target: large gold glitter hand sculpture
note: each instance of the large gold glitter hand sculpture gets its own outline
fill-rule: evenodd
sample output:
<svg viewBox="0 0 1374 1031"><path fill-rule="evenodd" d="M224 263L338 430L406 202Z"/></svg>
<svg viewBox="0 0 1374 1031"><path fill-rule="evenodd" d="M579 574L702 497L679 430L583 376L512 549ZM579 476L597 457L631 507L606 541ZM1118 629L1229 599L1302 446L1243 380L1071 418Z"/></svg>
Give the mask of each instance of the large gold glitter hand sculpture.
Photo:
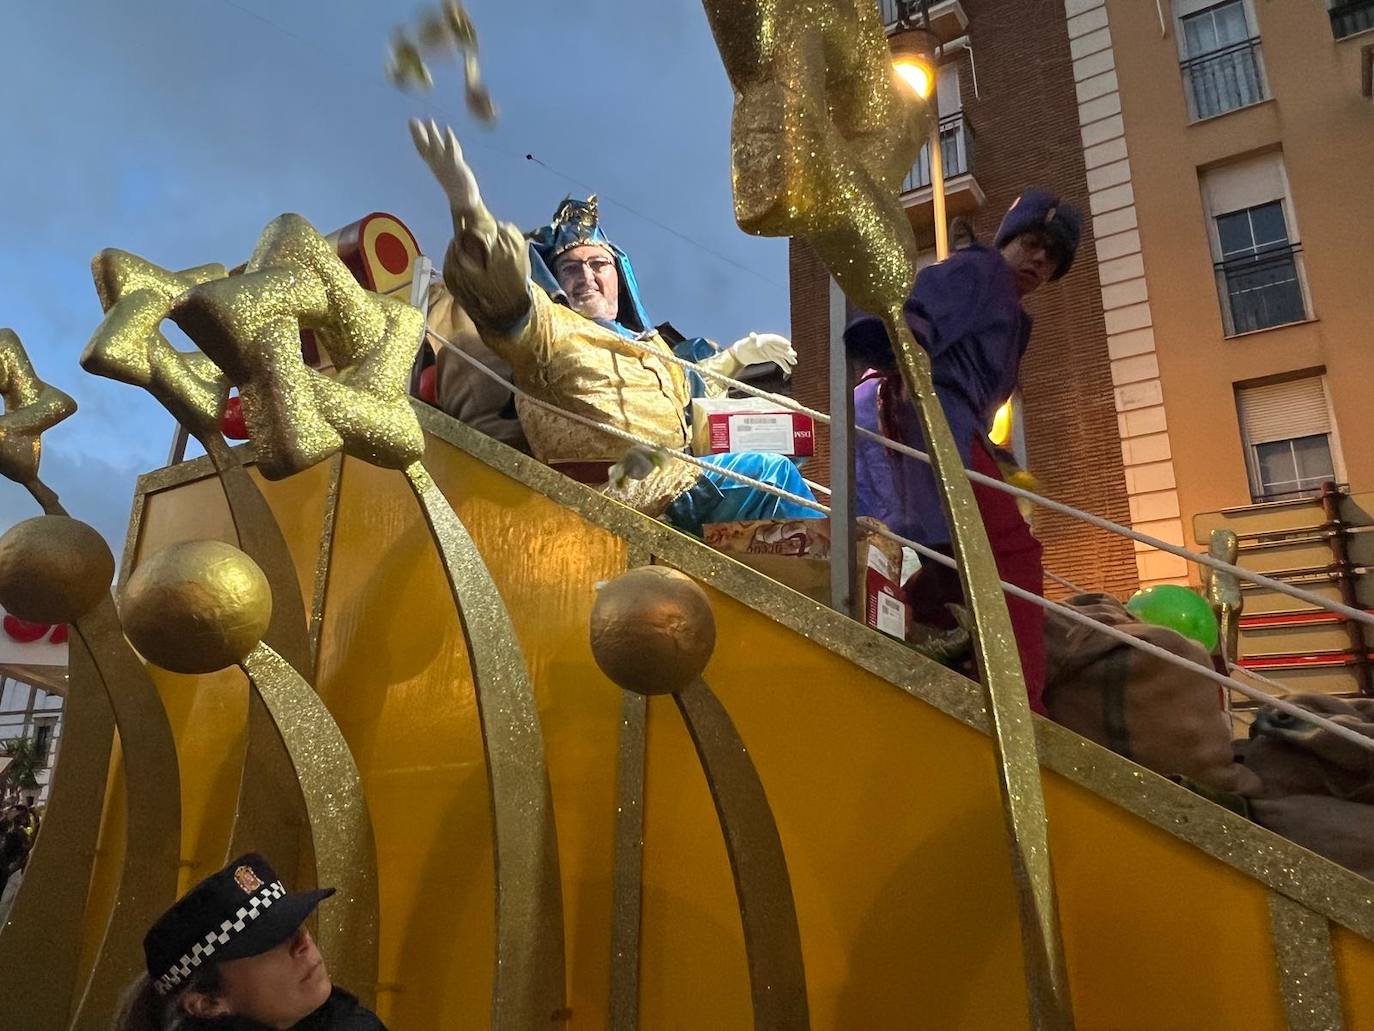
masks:
<svg viewBox="0 0 1374 1031"><path fill-rule="evenodd" d="M147 927L175 895L180 843L180 796L175 747L160 697L123 635L108 588L114 572L114 558L96 530L67 516L56 496L38 477L42 432L76 411L72 398L39 380L16 334L0 330L0 392L6 403L0 422L0 473L25 485L48 514L15 524L0 539L0 603L20 618L72 624L71 657L63 737L48 816L0 942L0 969L7 971L0 992L0 1009L12 1024L39 1031L67 1029L71 998L82 997L70 1026L80 1031L105 1026L120 991L137 970L138 943ZM85 910L85 890L97 839L113 732L119 729L127 788L125 806L129 839L139 844L125 853L118 893L85 991L76 983L80 946L72 932Z"/></svg>
<svg viewBox="0 0 1374 1031"><path fill-rule="evenodd" d="M806 237L852 302L884 318L907 389L917 404L974 623L974 641L998 756L1004 809L1017 881L1032 1020L1037 1028L1068 1028L1072 1022L1049 855L1048 835L1033 724L1009 616L985 530L955 442L933 387L929 360L901 313L915 277L915 240L894 189L916 154L929 113L899 89L876 6L869 0L703 0L736 97L732 142L737 220L747 232Z"/></svg>
<svg viewBox="0 0 1374 1031"><path fill-rule="evenodd" d="M280 479L314 465L339 451L381 466L403 470L421 457L425 441L407 394L411 362L425 321L419 311L407 304L366 291L337 256L333 248L303 217L287 214L269 224L241 275L199 285L180 298L171 316L238 386L260 469L268 479ZM307 366L300 353L300 329L313 329L333 360L338 376L329 377Z"/></svg>
<svg viewBox="0 0 1374 1031"><path fill-rule="evenodd" d="M363 290L326 241L299 215L283 215L267 226L243 274L194 287L176 304L172 317L238 386L263 474L275 479L300 471L337 452L381 466L402 469L427 521L445 571L467 644L487 762L494 826L497 932L491 1027L504 1031L544 1026L565 1008L564 937L556 835L541 728L525 661L509 614L470 535L420 462L425 441L407 391L410 366L425 323L417 308ZM305 367L300 355L299 330L313 328L340 372L334 380Z"/></svg>

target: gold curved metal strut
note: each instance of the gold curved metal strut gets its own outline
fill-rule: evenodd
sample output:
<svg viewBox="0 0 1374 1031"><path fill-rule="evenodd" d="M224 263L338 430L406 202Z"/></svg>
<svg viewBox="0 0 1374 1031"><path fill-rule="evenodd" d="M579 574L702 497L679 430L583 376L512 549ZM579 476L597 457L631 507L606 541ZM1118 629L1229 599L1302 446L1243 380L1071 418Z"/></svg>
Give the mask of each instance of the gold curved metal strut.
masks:
<svg viewBox="0 0 1374 1031"><path fill-rule="evenodd" d="M555 824L541 728L526 665L511 619L482 557L454 509L418 461L404 471L429 526L450 587L469 654L491 793L496 886L496 959L491 1026L496 1031L516 1031L547 1026L565 1009L565 969L562 900Z"/></svg>

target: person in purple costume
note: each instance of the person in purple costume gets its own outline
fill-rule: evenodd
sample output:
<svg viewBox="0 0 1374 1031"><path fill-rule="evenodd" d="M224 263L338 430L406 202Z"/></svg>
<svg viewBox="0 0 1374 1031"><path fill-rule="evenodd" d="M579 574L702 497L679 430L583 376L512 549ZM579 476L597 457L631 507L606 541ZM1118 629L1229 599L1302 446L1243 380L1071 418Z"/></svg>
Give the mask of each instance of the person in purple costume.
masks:
<svg viewBox="0 0 1374 1031"><path fill-rule="evenodd" d="M1001 475L987 432L997 408L1018 388L1020 362L1030 341L1032 321L1022 306L1023 299L1070 270L1080 237L1081 219L1077 209L1047 191L1029 189L1012 204L990 247L974 242L919 273L903 313L917 341L930 355L935 388L966 467L1000 479ZM881 520L897 533L951 554L951 540L931 467L860 436L856 452L857 512ZM844 335L850 355L868 371L855 391L856 424L925 451L916 409L903 387L886 329L877 317L860 312L849 322ZM1002 579L1043 594L1042 549L1010 495L975 484L974 490ZM953 625L946 604L963 600L957 572L929 562L904 587L914 619L933 626ZM1027 601L1007 599L1032 707L1041 712L1044 681L1043 611Z"/></svg>

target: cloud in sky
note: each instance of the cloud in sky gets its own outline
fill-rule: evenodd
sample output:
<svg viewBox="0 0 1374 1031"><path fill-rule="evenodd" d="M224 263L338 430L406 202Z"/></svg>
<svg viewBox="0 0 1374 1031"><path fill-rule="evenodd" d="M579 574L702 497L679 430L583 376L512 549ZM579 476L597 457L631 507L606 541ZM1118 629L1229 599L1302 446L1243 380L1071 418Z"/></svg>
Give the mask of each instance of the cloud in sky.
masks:
<svg viewBox="0 0 1374 1031"><path fill-rule="evenodd" d="M564 194L600 193L607 232L634 257L651 313L689 332L729 342L752 329L788 331L785 242L747 237L732 222L728 144L731 94L701 10L696 3L590 0L577 4L470 0L481 39L483 72L502 114L494 130L478 127L464 114L458 69L436 66L439 87L432 95L406 96L386 85L381 68L389 30L415 16L416 3L240 0L69 0L58 4L10 4L6 13L7 80L24 86L0 91L7 160L0 164L0 324L20 332L42 376L78 398L80 413L49 435L43 472L76 514L121 544L135 476L164 462L173 432L169 416L143 392L83 374L76 359L100 318L88 262L102 247L118 246L170 267L244 260L265 223L283 211L298 211L326 232L378 209L399 215L430 255L441 255L450 231L443 197L411 150L404 120L415 115L454 122L494 213L526 227L545 221ZM0 482L0 529L35 511L22 489Z"/></svg>

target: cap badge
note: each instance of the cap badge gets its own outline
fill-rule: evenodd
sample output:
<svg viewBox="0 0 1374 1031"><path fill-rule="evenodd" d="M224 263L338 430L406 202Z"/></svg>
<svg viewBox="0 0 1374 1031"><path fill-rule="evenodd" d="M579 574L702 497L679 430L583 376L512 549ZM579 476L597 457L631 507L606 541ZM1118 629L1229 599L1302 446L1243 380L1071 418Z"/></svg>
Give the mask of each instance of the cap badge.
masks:
<svg viewBox="0 0 1374 1031"><path fill-rule="evenodd" d="M263 882L259 876L248 865L242 865L235 869L233 876L236 883L245 894L251 894L262 888Z"/></svg>

